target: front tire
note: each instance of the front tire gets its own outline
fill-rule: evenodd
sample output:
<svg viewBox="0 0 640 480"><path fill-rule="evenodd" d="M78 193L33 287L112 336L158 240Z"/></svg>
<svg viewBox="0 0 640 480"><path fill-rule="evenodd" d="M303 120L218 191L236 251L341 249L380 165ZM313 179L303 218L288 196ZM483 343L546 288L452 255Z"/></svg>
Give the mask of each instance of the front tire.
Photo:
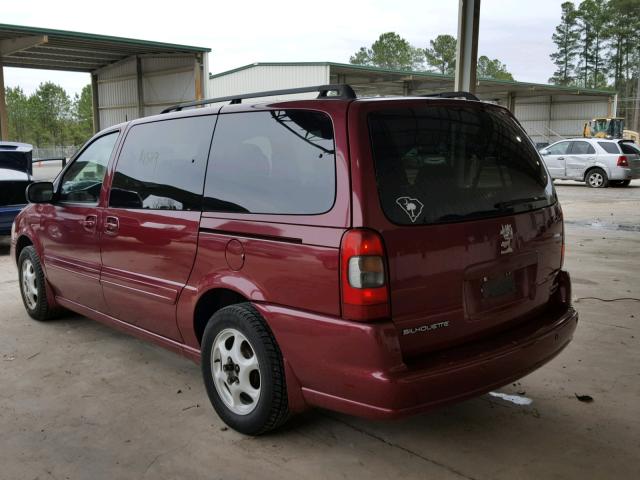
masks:
<svg viewBox="0 0 640 480"><path fill-rule="evenodd" d="M285 376L282 355L273 335L265 321L250 303L227 306L215 313L207 325L203 336L201 354L201 365L204 383L211 403L222 420L233 429L248 435L259 435L274 429L284 423L289 416Z"/></svg>
<svg viewBox="0 0 640 480"><path fill-rule="evenodd" d="M25 308L30 317L36 320L41 321L49 320L58 315L59 310L51 307L48 302L46 290L46 282L40 260L34 247L28 246L21 251L18 261L19 279L20 290Z"/></svg>
<svg viewBox="0 0 640 480"><path fill-rule="evenodd" d="M609 182L607 175L605 171L599 168L594 168L587 173L585 180L588 186L592 188L605 188L608 186Z"/></svg>

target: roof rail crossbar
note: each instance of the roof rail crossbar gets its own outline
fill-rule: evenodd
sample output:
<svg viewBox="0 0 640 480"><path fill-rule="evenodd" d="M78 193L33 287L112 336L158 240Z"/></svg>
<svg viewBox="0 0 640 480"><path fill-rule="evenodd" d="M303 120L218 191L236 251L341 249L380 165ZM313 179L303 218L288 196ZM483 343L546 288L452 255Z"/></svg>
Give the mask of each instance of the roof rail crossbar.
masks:
<svg viewBox="0 0 640 480"><path fill-rule="evenodd" d="M201 106L213 103L227 102L228 101L232 104L238 104L245 99L302 93L315 92L319 92L317 98L320 99L353 99L357 98L353 89L348 84L330 84L324 85L286 89L257 92L247 94L228 96L195 101L178 104L164 109L161 113L167 113L175 111L180 111L184 108ZM335 92L335 95L329 95L329 92Z"/></svg>
<svg viewBox="0 0 640 480"><path fill-rule="evenodd" d="M463 98L469 100L479 101L479 98L473 94L469 92L461 91L455 91L453 92L444 92L436 93L421 95L423 97L449 98Z"/></svg>

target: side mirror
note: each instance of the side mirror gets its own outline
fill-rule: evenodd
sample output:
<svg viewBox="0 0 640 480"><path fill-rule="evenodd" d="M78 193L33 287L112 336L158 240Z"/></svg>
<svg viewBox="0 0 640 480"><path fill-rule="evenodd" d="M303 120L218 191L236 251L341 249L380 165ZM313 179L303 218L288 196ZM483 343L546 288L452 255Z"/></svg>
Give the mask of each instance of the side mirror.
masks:
<svg viewBox="0 0 640 480"><path fill-rule="evenodd" d="M29 184L26 189L26 197L29 203L48 203L52 201L54 194L54 188L52 182L40 181Z"/></svg>
<svg viewBox="0 0 640 480"><path fill-rule="evenodd" d="M544 156L549 154L548 150L544 149L540 151L540 153L543 157Z"/></svg>

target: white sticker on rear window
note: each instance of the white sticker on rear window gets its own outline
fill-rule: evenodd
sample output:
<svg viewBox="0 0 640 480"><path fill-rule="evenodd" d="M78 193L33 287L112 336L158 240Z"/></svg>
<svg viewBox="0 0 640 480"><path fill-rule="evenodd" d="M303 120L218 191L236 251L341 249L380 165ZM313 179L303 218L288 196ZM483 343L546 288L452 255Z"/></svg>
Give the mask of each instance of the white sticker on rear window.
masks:
<svg viewBox="0 0 640 480"><path fill-rule="evenodd" d="M412 223L413 223L418 219L422 212L424 206L422 202L417 199L409 197L404 196L396 199L396 202L403 210L409 217Z"/></svg>

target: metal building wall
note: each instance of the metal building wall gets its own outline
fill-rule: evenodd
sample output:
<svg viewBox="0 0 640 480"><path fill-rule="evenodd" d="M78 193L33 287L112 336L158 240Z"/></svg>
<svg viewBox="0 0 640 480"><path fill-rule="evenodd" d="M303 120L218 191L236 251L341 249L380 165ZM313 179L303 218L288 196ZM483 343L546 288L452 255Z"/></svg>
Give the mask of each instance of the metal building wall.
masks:
<svg viewBox="0 0 640 480"><path fill-rule="evenodd" d="M101 129L138 117L138 97L136 69L136 60L134 56L99 70L96 75L97 79L99 106L98 104L99 123Z"/></svg>
<svg viewBox="0 0 640 480"><path fill-rule="evenodd" d="M170 57L141 57L141 63L143 78L143 88L144 112L145 116L157 114L163 109L170 105L195 99L196 70L193 56L172 56Z"/></svg>
<svg viewBox="0 0 640 480"><path fill-rule="evenodd" d="M146 55L138 57L133 56L95 72L98 89L98 112L101 129L129 120L158 113L167 106L196 99L197 79L199 74L201 87L199 95L202 99L204 88L204 71L198 58L194 55L178 54L180 55Z"/></svg>
<svg viewBox="0 0 640 480"><path fill-rule="evenodd" d="M309 86L320 85L329 83L329 65L302 65L298 66L264 65L259 65L234 72L218 77L210 78L209 83L209 96L214 97L220 97L243 93ZM266 97L260 100L278 100L312 98L317 97L316 93L291 96Z"/></svg>
<svg viewBox="0 0 640 480"><path fill-rule="evenodd" d="M534 142L539 143L545 142L552 143L563 138L576 137L582 136L584 123L592 118L609 115L610 109L614 115L610 97L577 95L562 95L558 96L543 96L516 98L514 113Z"/></svg>

